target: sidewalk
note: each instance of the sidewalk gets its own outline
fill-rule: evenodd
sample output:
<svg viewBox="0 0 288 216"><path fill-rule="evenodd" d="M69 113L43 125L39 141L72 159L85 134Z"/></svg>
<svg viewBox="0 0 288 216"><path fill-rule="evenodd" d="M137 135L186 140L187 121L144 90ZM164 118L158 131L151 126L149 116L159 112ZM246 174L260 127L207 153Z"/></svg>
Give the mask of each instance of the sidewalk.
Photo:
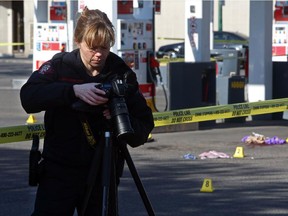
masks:
<svg viewBox="0 0 288 216"><path fill-rule="evenodd" d="M21 54L16 54L13 56L9 56L3 55L1 56L0 54L0 62L13 63L31 63L31 64L33 63L33 59L32 57L28 57Z"/></svg>

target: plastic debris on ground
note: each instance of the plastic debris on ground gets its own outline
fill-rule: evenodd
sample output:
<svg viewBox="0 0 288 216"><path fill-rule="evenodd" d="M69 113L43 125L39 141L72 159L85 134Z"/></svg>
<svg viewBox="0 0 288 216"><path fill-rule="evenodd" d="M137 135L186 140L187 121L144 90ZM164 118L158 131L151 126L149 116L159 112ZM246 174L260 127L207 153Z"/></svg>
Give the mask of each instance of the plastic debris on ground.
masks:
<svg viewBox="0 0 288 216"><path fill-rule="evenodd" d="M185 159L195 160L197 157L194 155L190 153L186 154L182 157Z"/></svg>
<svg viewBox="0 0 288 216"><path fill-rule="evenodd" d="M245 136L240 140L243 142L249 145L281 145L287 143L286 140L280 138L276 136L271 137L267 137L261 134L256 133L252 132L252 135Z"/></svg>
<svg viewBox="0 0 288 216"><path fill-rule="evenodd" d="M200 159L206 159L210 158L208 159L221 158L230 158L230 156L225 153L221 152L219 152L212 150L213 151L204 152L200 154L199 155Z"/></svg>

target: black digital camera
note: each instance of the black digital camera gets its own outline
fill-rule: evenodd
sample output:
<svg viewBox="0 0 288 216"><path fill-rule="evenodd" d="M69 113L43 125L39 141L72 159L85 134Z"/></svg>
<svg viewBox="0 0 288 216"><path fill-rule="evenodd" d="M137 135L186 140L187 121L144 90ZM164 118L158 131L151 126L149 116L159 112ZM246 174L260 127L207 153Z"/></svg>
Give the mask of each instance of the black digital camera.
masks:
<svg viewBox="0 0 288 216"><path fill-rule="evenodd" d="M122 140L127 141L132 134L134 134L134 131L131 125L129 114L125 99L126 92L128 87L126 83L121 79L114 79L109 83L105 83L97 84L95 87L104 91L105 91L105 97L109 98L108 106L111 116L111 124L114 132L117 138ZM90 112L97 109L96 107L87 104L81 100L72 105L75 110Z"/></svg>
<svg viewBox="0 0 288 216"><path fill-rule="evenodd" d="M105 93L105 97L106 97L110 99L114 97L124 97L126 93L127 87L128 89L127 84L120 79L114 79L116 80L112 80L112 82L108 83L101 83L96 85L95 87L104 91Z"/></svg>

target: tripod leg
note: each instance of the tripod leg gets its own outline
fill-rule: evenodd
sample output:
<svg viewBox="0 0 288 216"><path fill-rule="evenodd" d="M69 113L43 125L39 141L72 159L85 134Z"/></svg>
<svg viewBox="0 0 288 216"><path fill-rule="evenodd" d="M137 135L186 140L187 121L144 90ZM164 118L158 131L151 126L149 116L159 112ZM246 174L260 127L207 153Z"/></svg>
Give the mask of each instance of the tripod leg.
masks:
<svg viewBox="0 0 288 216"><path fill-rule="evenodd" d="M155 214L151 204L147 195L145 191L144 187L138 174L135 166L133 162L130 154L127 148L126 143L122 142L120 144L121 153L122 152L127 164L131 174L133 178L139 192L143 202L146 208L147 212L149 216L155 216Z"/></svg>
<svg viewBox="0 0 288 216"><path fill-rule="evenodd" d="M111 216L118 216L118 192L116 172L116 164L115 160L117 156L118 152L118 151L114 145L112 145L112 151L111 170L110 182L109 191L109 198L108 215Z"/></svg>
<svg viewBox="0 0 288 216"><path fill-rule="evenodd" d="M114 154L115 154L110 136L110 132L105 132L105 142L101 142L96 146L95 153L91 166L90 171L88 178L87 185L87 189L85 194L84 201L81 207L81 216L85 216L86 211L91 194L95 185L96 178L101 174L101 183L102 203L101 212L102 216L114 215L118 215L118 205L116 180ZM102 173L100 173L100 165L102 162Z"/></svg>
<svg viewBox="0 0 288 216"><path fill-rule="evenodd" d="M105 132L105 141L104 152L102 168L103 175L102 176L103 195L102 198L102 216L107 216L108 214L109 196L109 190L111 173L111 169L112 151L112 145L110 137L110 132Z"/></svg>

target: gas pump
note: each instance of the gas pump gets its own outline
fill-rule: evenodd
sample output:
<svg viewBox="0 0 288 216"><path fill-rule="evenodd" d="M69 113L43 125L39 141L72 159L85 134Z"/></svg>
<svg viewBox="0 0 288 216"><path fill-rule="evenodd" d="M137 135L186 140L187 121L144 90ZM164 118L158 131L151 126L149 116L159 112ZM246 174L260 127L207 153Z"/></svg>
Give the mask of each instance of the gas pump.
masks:
<svg viewBox="0 0 288 216"><path fill-rule="evenodd" d="M288 1L278 1L278 0L275 2L274 19L273 29L272 36L272 60L275 61L287 61L288 47Z"/></svg>
<svg viewBox="0 0 288 216"><path fill-rule="evenodd" d="M69 37L69 33L68 29L73 29L73 27L69 28L70 27L69 20L67 16L67 10L69 6L65 0L61 1L35 1L35 9L36 7L34 18L34 29L33 64L33 71L39 68L44 62L48 60L54 55L59 52L69 51L72 50L71 46Z"/></svg>
<svg viewBox="0 0 288 216"><path fill-rule="evenodd" d="M151 79L150 73L150 54L153 53L153 40L154 42L153 27L154 23L152 18L153 14L153 1L134 1L133 9L131 9L131 5L124 5L123 3L128 1L118 1L118 9L117 30L118 36L117 49L118 55L122 57L124 60L133 70L136 73L140 88L149 106L153 111L157 111L157 108L155 106L155 89L156 85L155 81L156 77Z"/></svg>
<svg viewBox="0 0 288 216"><path fill-rule="evenodd" d="M55 54L59 52L64 52L66 49L68 39L67 36L67 25L64 23L37 23L34 35L35 41L34 40L33 62L33 71L39 68L44 62L48 60Z"/></svg>

